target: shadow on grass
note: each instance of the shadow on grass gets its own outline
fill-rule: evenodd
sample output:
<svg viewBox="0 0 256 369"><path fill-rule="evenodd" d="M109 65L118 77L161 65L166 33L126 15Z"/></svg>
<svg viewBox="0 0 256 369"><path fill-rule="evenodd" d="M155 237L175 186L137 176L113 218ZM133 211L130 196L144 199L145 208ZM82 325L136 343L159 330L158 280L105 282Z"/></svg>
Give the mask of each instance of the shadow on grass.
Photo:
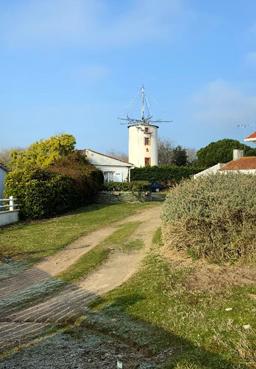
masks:
<svg viewBox="0 0 256 369"><path fill-rule="evenodd" d="M81 326L91 328L122 341L137 350L143 350L147 357L151 357L159 367L166 369L246 369L253 368L242 363L238 363L232 360L226 358L221 353L213 352L219 350L216 348L211 351L196 345L188 339L174 334L158 326L143 320L135 318L129 315L127 308L134 304L136 304L145 299L142 295L136 294L128 294L130 295L118 297L108 306L95 312L88 312L87 319L82 322ZM101 303L102 299L98 298L95 302L91 304L92 308Z"/></svg>
<svg viewBox="0 0 256 369"><path fill-rule="evenodd" d="M124 368L143 368L139 365L146 360L151 363L151 368L159 367L169 369L247 369L251 367L227 359L220 353L213 352L197 346L187 339L141 319L136 319L129 315L128 308L134 304L138 304L144 299L144 295L130 293L114 299L111 304L96 311L87 309L94 300L94 307L102 301L99 295L71 283L63 290L57 292L53 287L54 296L48 296L47 300L39 301L35 299L45 297L47 291L40 289L37 296L34 290L33 300L23 301L23 305L17 298L12 303L13 310L7 307L0 320L1 331L0 338L0 345L3 350L9 350L20 344L29 342L41 335L46 335L39 342L35 342L31 348L20 347L18 353L12 354L2 362L5 368L13 368L21 361L24 368L29 368L31 360L36 361L39 351L41 360L43 356L45 368L51 365L49 351L44 352L44 344L48 345L47 350L52 349L52 356L57 349L61 351L61 346L55 347L55 343L49 344L52 337L48 337L49 330L53 331L67 326L72 327L64 334L75 340L83 340L84 334L89 331L93 332L94 336L105 337L104 341L112 340L112 346L116 346L117 350L111 353L111 359L116 362L117 355L126 355L139 353L136 366L124 366ZM46 273L35 269L32 284L48 277ZM67 360L70 360L70 355L75 357L80 355L80 350L73 352L64 347L63 355L67 355ZM14 279L5 280L2 290L5 291L4 287L11 289L11 284ZM26 285L25 281L21 281L20 289L25 291L24 296L27 296ZM89 362L85 361L81 368L96 368ZM101 355L98 359L99 368L103 364ZM62 365L55 364L54 369L62 368ZM11 298L13 294L7 292L7 298ZM86 348L87 343L85 338L82 345ZM21 276L16 276L16 282L17 284ZM16 310L18 303L21 309Z"/></svg>

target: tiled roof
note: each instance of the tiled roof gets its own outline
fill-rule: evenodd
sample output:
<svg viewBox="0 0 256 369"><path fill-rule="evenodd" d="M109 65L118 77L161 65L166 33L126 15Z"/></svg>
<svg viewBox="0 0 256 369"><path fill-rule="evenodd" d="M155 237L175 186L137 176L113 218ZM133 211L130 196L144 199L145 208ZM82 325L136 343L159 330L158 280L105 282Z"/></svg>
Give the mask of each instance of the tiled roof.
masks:
<svg viewBox="0 0 256 369"><path fill-rule="evenodd" d="M256 132L253 133L245 138L244 141L256 141Z"/></svg>
<svg viewBox="0 0 256 369"><path fill-rule="evenodd" d="M249 157L243 157L237 160L234 160L229 162L220 169L221 171L230 170L248 170L255 169L256 171L256 156L253 156Z"/></svg>

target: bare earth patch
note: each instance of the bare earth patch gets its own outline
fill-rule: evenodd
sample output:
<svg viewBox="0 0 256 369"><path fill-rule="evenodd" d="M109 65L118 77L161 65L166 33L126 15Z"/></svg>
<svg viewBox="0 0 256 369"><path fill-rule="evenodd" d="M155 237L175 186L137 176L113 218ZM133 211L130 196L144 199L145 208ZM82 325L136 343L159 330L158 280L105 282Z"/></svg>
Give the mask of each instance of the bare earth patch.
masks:
<svg viewBox="0 0 256 369"><path fill-rule="evenodd" d="M173 267L182 268L188 268L190 271L186 279L185 285L189 291L199 291L218 292L233 286L250 285L255 285L256 281L256 267L252 265L250 266L246 265L246 266L223 265L211 264L205 260L194 260L185 253L181 251L171 250L166 247L164 247L162 251L163 255Z"/></svg>

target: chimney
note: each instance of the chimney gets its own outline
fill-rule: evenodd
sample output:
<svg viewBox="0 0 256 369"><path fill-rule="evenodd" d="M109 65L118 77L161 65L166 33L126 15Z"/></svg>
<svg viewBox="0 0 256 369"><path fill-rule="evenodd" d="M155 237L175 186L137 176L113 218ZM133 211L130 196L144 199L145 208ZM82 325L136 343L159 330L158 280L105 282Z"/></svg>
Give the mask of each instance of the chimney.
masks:
<svg viewBox="0 0 256 369"><path fill-rule="evenodd" d="M237 160L243 157L244 155L244 150L236 149L234 149L233 152L233 160Z"/></svg>

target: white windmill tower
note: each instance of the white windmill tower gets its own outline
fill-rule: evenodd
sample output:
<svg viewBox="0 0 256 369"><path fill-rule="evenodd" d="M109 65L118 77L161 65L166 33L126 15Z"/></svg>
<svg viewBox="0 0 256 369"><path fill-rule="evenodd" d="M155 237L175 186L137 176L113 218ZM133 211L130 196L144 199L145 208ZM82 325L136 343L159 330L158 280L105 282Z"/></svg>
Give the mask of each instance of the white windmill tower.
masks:
<svg viewBox="0 0 256 369"><path fill-rule="evenodd" d="M151 120L152 116L149 111L149 104L145 94L144 85L141 89L141 119L136 119L130 118L127 114L127 118L119 118L122 120L126 121L128 126L129 136L129 149L128 154L130 164L131 162L135 167L154 166L158 165L158 140L157 136L158 132L158 123L169 122L172 121L155 120ZM148 113L146 116L146 109Z"/></svg>

